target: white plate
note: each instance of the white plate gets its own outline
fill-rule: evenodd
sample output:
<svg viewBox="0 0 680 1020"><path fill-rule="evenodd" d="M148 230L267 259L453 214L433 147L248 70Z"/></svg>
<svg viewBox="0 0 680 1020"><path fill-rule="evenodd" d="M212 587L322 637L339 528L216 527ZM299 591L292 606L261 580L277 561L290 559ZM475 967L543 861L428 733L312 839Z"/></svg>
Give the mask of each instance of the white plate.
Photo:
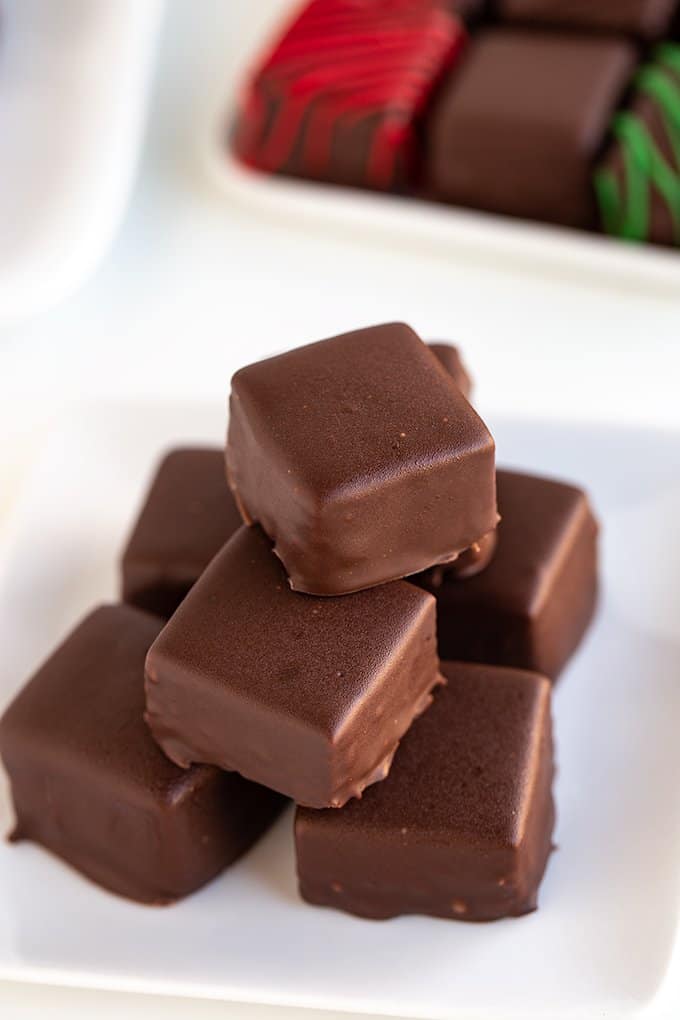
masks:
<svg viewBox="0 0 680 1020"><path fill-rule="evenodd" d="M3 0L0 9L0 302L0 324L40 311L69 294L93 271L111 241L128 199L141 138L163 0Z"/></svg>
<svg viewBox="0 0 680 1020"><path fill-rule="evenodd" d="M209 142L206 159L211 176L230 199L260 214L282 217L299 228L329 230L366 239L378 239L404 248L435 251L453 261L475 258L498 267L508 263L536 275L548 274L627 288L677 295L680 284L680 253L652 246L633 245L605 237L425 202L283 178L247 169L231 156L224 143L230 103L229 96L223 96L206 131ZM267 0L264 11L260 4L245 5L235 25L243 38L238 64L230 76L229 86L234 93L257 58L258 53L292 10L292 0Z"/></svg>
<svg viewBox="0 0 680 1020"><path fill-rule="evenodd" d="M29 844L0 847L0 977L426 1017L566 1017L679 1016L680 962L677 951L680 895L680 685L677 678L680 661L680 545L673 539L680 514L680 434L502 420L489 416L502 462L582 481L590 491L603 524L603 599L595 627L558 688L555 707L560 768L557 786L559 851L552 858L542 890L540 911L526 918L479 926L414 917L376 924L304 904L296 897L290 814L240 863L196 896L170 909L151 909L127 903L94 887L47 853ZM120 405L80 411L58 424L15 518L12 537L0 564L0 637L3 702L90 604L115 595L115 561L156 453L175 441L223 439L223 407Z"/></svg>

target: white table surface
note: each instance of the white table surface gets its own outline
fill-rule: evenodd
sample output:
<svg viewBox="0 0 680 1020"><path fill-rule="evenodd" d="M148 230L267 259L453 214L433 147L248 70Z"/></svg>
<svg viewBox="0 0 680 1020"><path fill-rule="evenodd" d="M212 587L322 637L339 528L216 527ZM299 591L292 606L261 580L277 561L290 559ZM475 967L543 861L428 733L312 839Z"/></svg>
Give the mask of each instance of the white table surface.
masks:
<svg viewBox="0 0 680 1020"><path fill-rule="evenodd" d="M202 159L205 129L216 101L225 92L248 39L257 28L240 3L206 0L197 5L175 0L169 4L151 120L134 198L111 252L87 288L55 310L0 335L0 534L55 412L73 400L126 396L136 400L225 398L230 374L239 364L276 350L373 322L403 318L427 337L453 338L462 345L476 379L479 408L529 415L680 426L680 301L631 288L592 286L514 267L506 261L491 262L465 250L456 261L426 250L394 250L297 226L269 222L255 211L230 207L206 173ZM0 1012L3 1017L64 1016L194 1017L291 1018L300 1012L6 984L0 986ZM252 0L265 21L281 0Z"/></svg>

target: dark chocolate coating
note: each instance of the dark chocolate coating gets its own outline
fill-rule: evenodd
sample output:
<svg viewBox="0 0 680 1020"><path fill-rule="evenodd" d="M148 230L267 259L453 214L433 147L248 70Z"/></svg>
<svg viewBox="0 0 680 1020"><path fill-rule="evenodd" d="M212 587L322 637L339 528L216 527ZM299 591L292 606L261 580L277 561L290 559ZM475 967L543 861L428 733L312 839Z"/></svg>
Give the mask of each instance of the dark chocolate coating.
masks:
<svg viewBox="0 0 680 1020"><path fill-rule="evenodd" d="M474 0L381 0L361 4L351 0L309 0L296 11L280 37L273 42L244 83L232 136L232 146L240 160L257 169L333 183L389 191L402 191L419 176L422 117L440 80L462 51L468 37L458 12L474 13L480 5Z"/></svg>
<svg viewBox="0 0 680 1020"><path fill-rule="evenodd" d="M162 904L177 900L202 886L245 852L276 817L284 801L270 791L205 765L182 771L160 752L144 723L143 669L146 652L162 626L162 621L127 605L103 606L87 616L50 657L12 703L0 722L0 751L10 779L17 820L12 838L37 841L106 889L140 902Z"/></svg>
<svg viewBox="0 0 680 1020"><path fill-rule="evenodd" d="M470 46L461 67L447 81L427 123L428 185L434 197L458 205L579 228L594 228L597 219L591 172L594 161L604 143L612 115L629 81L636 60L634 47L622 39L495 28L482 31Z"/></svg>
<svg viewBox="0 0 680 1020"><path fill-rule="evenodd" d="M454 13L466 21L475 21L484 13L485 9L488 5L488 0L443 0L443 5L447 7Z"/></svg>
<svg viewBox="0 0 680 1020"><path fill-rule="evenodd" d="M678 0L496 0L497 13L502 21L553 28L577 28L625 34L647 41L661 38L668 33L679 7Z"/></svg>
<svg viewBox="0 0 680 1020"><path fill-rule="evenodd" d="M472 577L486 569L495 552L497 541L497 529L495 529L463 552L453 561L449 564L431 569L433 573L439 571L453 577L464 579Z"/></svg>
<svg viewBox="0 0 680 1020"><path fill-rule="evenodd" d="M623 210L632 202L641 201L646 211L644 226L639 236L631 238L667 246L680 246L680 200L677 195L680 188L680 156L672 144L669 129L672 123L657 97L645 92L638 83L624 116L633 118L645 133L648 143L640 153L636 147L633 159L629 162L630 154L624 141L614 134L597 170L612 176L619 190ZM654 178L651 156L652 146L661 157L667 173L675 182L675 190L672 196L662 192ZM661 63L652 64L644 70L655 69L663 74L668 86L674 88L676 120L680 115L680 71ZM607 231L606 217L602 218L602 228ZM618 233L614 227L612 233Z"/></svg>
<svg viewBox="0 0 680 1020"><path fill-rule="evenodd" d="M128 541L122 559L122 596L124 601L164 617L172 614L213 557L242 523L226 479L223 450L208 448L180 448L167 453L158 467Z"/></svg>
<svg viewBox="0 0 680 1020"><path fill-rule="evenodd" d="M439 651L442 657L535 670L555 680L579 644L593 616L597 594L597 525L583 490L541 477L500 470L497 476L500 519L496 552L484 571L466 580L458 580L442 569L427 572L417 580L437 597Z"/></svg>
<svg viewBox="0 0 680 1020"><path fill-rule="evenodd" d="M400 745L389 778L338 812L297 810L295 829L300 894L309 902L380 920L412 912L465 921L487 921L524 914L536 908L538 888L551 850L554 810L551 792L553 769L549 681L535 674L486 666L442 663L447 685L436 693L432 707L413 726Z"/></svg>
<svg viewBox="0 0 680 1020"><path fill-rule="evenodd" d="M490 5L488 0L442 0L442 5L449 9L469 27L475 27L481 19L488 11Z"/></svg>
<svg viewBox="0 0 680 1020"><path fill-rule="evenodd" d="M494 443L489 431L434 355L407 325L391 324L355 331L244 368L232 379L231 414L226 456L230 482L246 522L257 521L272 538L294 589L320 595L345 594L406 576L425 567L450 560L496 526Z"/></svg>
<svg viewBox="0 0 680 1020"><path fill-rule="evenodd" d="M454 380L466 399L470 400L472 392L472 380L458 348L447 342L429 342L428 346Z"/></svg>
<svg viewBox="0 0 680 1020"><path fill-rule="evenodd" d="M147 717L151 730L167 755L180 766L202 761L235 771L312 807L339 806L387 773L394 750L414 718L430 703L430 690L440 682L436 645L435 600L418 588L401 581L341 598L320 599L292 592L266 537L260 528L242 527L214 559L150 649L147 660Z"/></svg>
<svg viewBox="0 0 680 1020"><path fill-rule="evenodd" d="M496 533L495 528L461 553L447 565L439 568L461 578L471 577L485 569L493 555L496 544ZM458 348L447 342L429 342L428 346L454 380L466 399L470 400L472 395L472 380Z"/></svg>

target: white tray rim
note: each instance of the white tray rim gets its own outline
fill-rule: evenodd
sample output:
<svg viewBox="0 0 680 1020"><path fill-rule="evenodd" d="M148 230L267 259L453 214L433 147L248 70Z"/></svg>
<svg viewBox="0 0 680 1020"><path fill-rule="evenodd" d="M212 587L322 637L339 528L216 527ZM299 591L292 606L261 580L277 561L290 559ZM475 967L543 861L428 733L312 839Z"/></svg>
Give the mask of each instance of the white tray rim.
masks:
<svg viewBox="0 0 680 1020"><path fill-rule="evenodd" d="M223 105L218 112L213 112L207 130L203 161L207 175L227 199L253 215L276 219L298 231L335 233L341 238L384 245L408 245L411 250L445 259L455 268L456 263L477 263L491 271L527 273L538 280L557 280L629 293L631 289L640 293L667 298L680 297L680 253L657 246L627 243L604 235L592 234L411 198L359 190L259 172L240 163L227 144L227 127L231 120Z"/></svg>

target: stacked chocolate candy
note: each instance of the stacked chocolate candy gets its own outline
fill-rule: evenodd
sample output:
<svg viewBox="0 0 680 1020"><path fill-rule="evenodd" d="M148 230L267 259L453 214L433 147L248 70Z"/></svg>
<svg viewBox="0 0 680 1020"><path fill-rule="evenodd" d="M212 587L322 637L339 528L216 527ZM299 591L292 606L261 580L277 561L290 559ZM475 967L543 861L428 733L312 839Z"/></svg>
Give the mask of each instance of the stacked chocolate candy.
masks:
<svg viewBox="0 0 680 1020"><path fill-rule="evenodd" d="M311 0L293 19L245 84L233 136L234 151L250 167L341 184L412 194L460 206L668 245L680 243L680 45L673 42L680 0L435 0Z"/></svg>
<svg viewBox="0 0 680 1020"><path fill-rule="evenodd" d="M123 604L98 608L80 624L16 698L0 723L0 749L11 780L17 819L16 835L40 842L107 888L145 902L167 902L197 889L249 848L291 797L298 805L295 830L301 893L308 900L377 919L414 912L467 920L489 920L531 911L551 849L553 823L550 685L580 641L593 614L596 590L596 525L583 492L563 483L495 469L493 437L468 401L470 381L454 347L424 344L407 325L389 324L335 337L247 367L233 377L227 452L216 449L179 449L167 456L158 469L123 556Z"/></svg>

